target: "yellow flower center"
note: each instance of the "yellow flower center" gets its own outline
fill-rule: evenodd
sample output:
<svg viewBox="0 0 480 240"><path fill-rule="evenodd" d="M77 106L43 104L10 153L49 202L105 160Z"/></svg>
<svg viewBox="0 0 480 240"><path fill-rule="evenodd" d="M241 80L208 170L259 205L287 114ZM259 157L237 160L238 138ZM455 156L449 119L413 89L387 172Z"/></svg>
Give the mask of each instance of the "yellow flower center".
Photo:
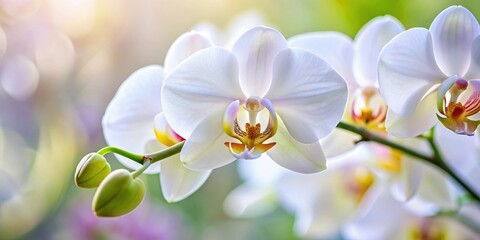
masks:
<svg viewBox="0 0 480 240"><path fill-rule="evenodd" d="M242 106L238 100L231 103L226 110L223 123L224 132L228 135L236 139L241 142L224 142L225 145L236 158L247 159L251 159L258 158L263 153L275 146L276 142L264 143L264 142L275 135L278 125L277 117L272 105L268 99L260 99L252 97L248 99ZM266 127L262 130L262 125L259 121L259 114L263 111L268 111L269 117ZM244 124L244 128L241 129L238 118L240 114L245 114L249 121Z"/></svg>
<svg viewBox="0 0 480 240"><path fill-rule="evenodd" d="M398 173L401 171L402 167L402 160L403 154L401 151L394 149L388 149L389 153L387 157L381 158L376 161L376 165L381 169L382 169L391 173Z"/></svg>
<svg viewBox="0 0 480 240"><path fill-rule="evenodd" d="M385 126L384 124L386 116L387 108L386 104L376 88L372 87L366 87L357 91L357 92L354 96L351 108L351 122L355 125L359 126L373 130L385 130Z"/></svg>
<svg viewBox="0 0 480 240"><path fill-rule="evenodd" d="M347 184L347 188L350 194L352 194L355 199L355 201L357 204L361 202L367 191L368 191L375 181L375 178L372 172L367 168L363 166L359 166L354 169L352 174L349 174L346 184Z"/></svg>

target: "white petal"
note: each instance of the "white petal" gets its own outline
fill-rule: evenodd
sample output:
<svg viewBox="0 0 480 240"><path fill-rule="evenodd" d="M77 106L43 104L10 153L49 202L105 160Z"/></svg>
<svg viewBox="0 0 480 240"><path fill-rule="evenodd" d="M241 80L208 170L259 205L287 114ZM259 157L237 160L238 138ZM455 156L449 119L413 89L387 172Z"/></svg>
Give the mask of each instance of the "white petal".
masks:
<svg viewBox="0 0 480 240"><path fill-rule="evenodd" d="M327 158L338 156L351 150L356 146L354 141L359 140L358 135L341 129L334 129L331 134L321 139L320 142L324 150L324 152Z"/></svg>
<svg viewBox="0 0 480 240"><path fill-rule="evenodd" d="M162 111L161 100L159 95L161 88L164 75L163 69L159 66L149 66L138 70L131 75L119 88L116 94L108 106L102 120L103 132L107 143L112 146L118 147L137 154L145 153L146 144L150 139L155 139L154 130L154 116ZM133 169L138 169L141 165L133 161L123 157L117 156L120 162L126 166ZM159 169L158 164L154 164L147 169L148 172L154 171L158 172Z"/></svg>
<svg viewBox="0 0 480 240"><path fill-rule="evenodd" d="M393 195L396 199L400 201L405 202L412 198L418 189L423 176L422 177L423 172L421 170L418 166L417 159L413 159L412 157L408 156L403 156L401 160L401 168L400 177L399 181L394 183L392 187L392 191Z"/></svg>
<svg viewBox="0 0 480 240"><path fill-rule="evenodd" d="M304 144L295 140L290 135L283 124L279 124L277 132L271 140L277 144L266 153L277 163L281 166L296 172L303 173L314 173L322 171L326 168L326 159L319 142L315 142L311 144Z"/></svg>
<svg viewBox="0 0 480 240"><path fill-rule="evenodd" d="M224 143L232 140L232 138L223 133L219 135L213 140L209 141L197 142L187 139L183 148L180 154L180 158L186 167L193 170L208 170L217 168L228 164L234 161L235 159L224 144Z"/></svg>
<svg viewBox="0 0 480 240"><path fill-rule="evenodd" d="M197 32L193 31L185 33L178 37L175 41L170 47L166 55L164 65L166 73L170 73L178 64L196 52L202 49L212 46L212 44L208 38Z"/></svg>
<svg viewBox="0 0 480 240"><path fill-rule="evenodd" d="M428 165L424 163L420 163L420 168L422 168L423 176L422 181L418 189L417 193L419 197L428 202L433 203L438 207L443 210L452 210L457 207L457 197L459 197L454 190L454 187L447 177L443 171L438 168Z"/></svg>
<svg viewBox="0 0 480 240"><path fill-rule="evenodd" d="M385 16L383 17L378 17L373 19L369 22L360 30L355 39L355 57L353 61L353 67L357 82L362 86L378 86L377 77L378 56L383 47L396 35L403 31L403 27L399 21L390 16Z"/></svg>
<svg viewBox="0 0 480 240"><path fill-rule="evenodd" d="M286 170L273 161L267 154L262 154L259 158L251 160L241 160L237 161L237 167L239 175L243 180L259 183L266 184L274 184L278 179Z"/></svg>
<svg viewBox="0 0 480 240"><path fill-rule="evenodd" d="M379 69L378 76L380 91L390 109L397 114L403 116L408 115L413 113L417 105L428 90L433 86L446 78L435 63L435 59L433 55L433 50L431 37L429 33L426 29L418 28L413 28L398 35L383 48L379 58Z"/></svg>
<svg viewBox="0 0 480 240"><path fill-rule="evenodd" d="M229 40L229 42L225 45L230 48L234 45L236 40L243 34L249 30L257 26L261 25L265 25L267 22L264 16L261 11L257 10L248 10L241 13L230 20L226 28Z"/></svg>
<svg viewBox="0 0 480 240"><path fill-rule="evenodd" d="M352 40L347 36L341 33L333 32L314 32L297 35L288 39L289 46L300 48L310 51L324 60L338 73L345 79L351 88L356 88L358 84L353 75L353 57L354 53Z"/></svg>
<svg viewBox="0 0 480 240"><path fill-rule="evenodd" d="M345 232L348 239L388 239L394 235L397 231L405 229L405 224L409 216L401 204L401 203L392 198L389 191L382 190L376 199L372 199L372 206L366 214L352 220L352 222L345 227Z"/></svg>
<svg viewBox="0 0 480 240"><path fill-rule="evenodd" d="M346 83L327 63L315 55L307 51L299 49L288 49L280 53L276 59L274 65L274 74L271 88L265 97L270 99L276 111L284 122L290 134L297 140L304 143L312 143L329 134L335 127L342 117L345 107L347 99L348 91Z"/></svg>
<svg viewBox="0 0 480 240"><path fill-rule="evenodd" d="M435 141L437 144L439 149L447 164L451 167L453 171L457 172L464 181L476 191L480 194L480 185L478 184L480 181L480 165L478 159L480 152L480 143L479 136L466 136L457 134L448 129L441 124L437 124L435 128Z"/></svg>
<svg viewBox="0 0 480 240"><path fill-rule="evenodd" d="M237 217L250 218L259 217L271 212L275 209L276 205L276 194L273 188L267 185L258 185L255 183L251 183L247 182L247 183L241 185L236 188L228 194L224 202L224 209L227 214L232 217Z"/></svg>
<svg viewBox="0 0 480 240"><path fill-rule="evenodd" d="M239 67L240 84L244 93L248 97L254 96L261 98L265 95L269 88L272 79L273 63L278 53L286 48L287 48L287 43L282 34L272 28L262 26L260 27L256 27L243 34L237 41L233 47L232 51L238 59L240 68Z"/></svg>
<svg viewBox="0 0 480 240"><path fill-rule="evenodd" d="M417 105L415 111L411 115L403 117L396 114L390 110L387 112L386 123L385 123L387 131L391 134L397 137L408 138L417 136L426 132L435 125L438 121L436 114L437 110L436 105L436 94L431 93Z"/></svg>
<svg viewBox="0 0 480 240"><path fill-rule="evenodd" d="M192 27L192 31L193 30L200 33L208 38L214 45L219 46L224 46L225 40L226 42L226 37L222 30L220 29L215 25L209 22L201 22L196 24Z"/></svg>
<svg viewBox="0 0 480 240"><path fill-rule="evenodd" d="M189 138L195 128L207 117L213 113L220 111L225 111L226 107L233 101L239 99L243 99L244 95L241 91L238 80L238 65L234 56L228 51L224 49L216 47L212 47L207 49L201 50L177 66L174 71L169 74L166 79L162 91L162 99L165 116L171 127L181 136L185 138ZM220 116L220 120L224 117L222 112ZM217 127L221 130L222 124Z"/></svg>
<svg viewBox="0 0 480 240"><path fill-rule="evenodd" d="M160 179L162 190L163 195L167 202L176 202L184 199L189 196L201 187L210 175L211 171L193 171L184 167L182 163L178 154L160 161L162 171L160 175Z"/></svg>
<svg viewBox="0 0 480 240"><path fill-rule="evenodd" d="M438 64L445 74L449 76L458 74L462 77L469 67L471 47L474 38L478 36L480 30L478 22L472 14L466 9L460 6L451 6L440 13L435 19L430 27L430 31L432 35L435 55Z"/></svg>
<svg viewBox="0 0 480 240"><path fill-rule="evenodd" d="M465 76L466 79L480 79L480 36L477 36L473 42L472 43L471 52L471 56L470 65L468 71Z"/></svg>

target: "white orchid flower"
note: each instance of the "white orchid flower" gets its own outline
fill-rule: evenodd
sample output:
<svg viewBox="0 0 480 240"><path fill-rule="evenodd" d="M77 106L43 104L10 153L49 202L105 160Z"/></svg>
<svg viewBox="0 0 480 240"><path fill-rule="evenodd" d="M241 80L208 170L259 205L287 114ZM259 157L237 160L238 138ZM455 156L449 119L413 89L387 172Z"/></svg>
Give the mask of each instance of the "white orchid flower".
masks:
<svg viewBox="0 0 480 240"><path fill-rule="evenodd" d="M191 32L182 35L173 43L168 52L165 61L165 70L157 65L145 67L135 72L120 86L116 94L108 106L102 122L106 141L110 145L122 148L128 151L139 153L143 153L157 151L170 146L183 140L183 137L172 130L165 119L162 109L160 94L165 73L169 72L179 63L197 51L211 46L210 40L197 33ZM210 170L200 171L193 171L184 167L178 154L153 164L147 169L145 173L158 173L161 168L160 180L163 194L166 200L170 202L180 201L194 192L204 183L210 174ZM121 156L117 156L118 160L127 167L133 169L139 169L142 165Z"/></svg>
<svg viewBox="0 0 480 240"><path fill-rule="evenodd" d="M208 37L216 46L220 46L228 48L231 48L237 39L244 33L254 27L261 25L268 25L266 20L264 16L260 11L256 10L249 10L242 12L231 19L227 24L224 30L209 22L201 22L195 25L192 29L201 33Z"/></svg>
<svg viewBox="0 0 480 240"><path fill-rule="evenodd" d="M476 234L459 222L447 217L424 217L416 213L415 208L425 208L421 205L414 206L410 204L404 204L395 200L387 191L380 191L372 203L372 207L365 213L361 215L357 215L348 225L346 225L342 232L345 239L373 239L371 240L382 239L477 239Z"/></svg>
<svg viewBox="0 0 480 240"><path fill-rule="evenodd" d="M325 169L325 157L318 140L331 132L338 123L342 116L347 97L347 87L345 81L324 61L313 54L304 50L289 48L285 39L279 32L271 28L261 26L249 30L238 39L231 51L223 48L213 47L198 52L177 66L167 77L162 90L162 99L165 117L175 131L187 139L180 156L185 165L189 168L197 170L213 169L227 164L239 158L246 159L253 159L268 151L268 155L281 166L298 172L307 173L317 172Z"/></svg>
<svg viewBox="0 0 480 240"><path fill-rule="evenodd" d="M466 135L473 135L479 122L476 115L480 110L480 64L479 57L480 51L479 24L473 15L466 9L460 6L451 6L440 13L434 20L429 29L421 28L412 28L400 34L387 44L380 54L378 74L381 92L391 111L387 114L386 127L390 133L399 137L413 137L423 133L432 127L439 121L453 132Z"/></svg>
<svg viewBox="0 0 480 240"><path fill-rule="evenodd" d="M403 27L399 21L390 16L384 16L375 18L368 22L359 32L353 41L347 36L343 34L335 32L316 32L297 35L289 39L290 46L306 49L314 53L318 56L322 58L334 68L348 83L350 92L350 96L344 116L343 120L354 125L377 131L384 131L384 122L387 111L387 107L378 90L377 71L377 60L380 52L384 45L395 36L403 31ZM337 128L331 135L325 138L321 142L325 149L327 156L334 156L345 152L354 147L354 141L357 136L353 134Z"/></svg>
<svg viewBox="0 0 480 240"><path fill-rule="evenodd" d="M437 170L401 154L395 153L395 156L386 156L394 154L384 150L387 155L380 158L376 151L372 151L372 145L363 144L348 153L340 156L334 161L329 161L327 170L321 173L305 175L290 173L284 173L276 183L278 191L279 203L295 215L295 230L300 236L310 238L323 238L335 236L359 217L369 213L370 209L375 207L378 197L382 194L388 194L393 200L415 208L415 213L422 216L430 216L441 210L451 210L457 208L455 191L444 175ZM413 168L403 168L406 163ZM378 228L385 227L379 223Z"/></svg>

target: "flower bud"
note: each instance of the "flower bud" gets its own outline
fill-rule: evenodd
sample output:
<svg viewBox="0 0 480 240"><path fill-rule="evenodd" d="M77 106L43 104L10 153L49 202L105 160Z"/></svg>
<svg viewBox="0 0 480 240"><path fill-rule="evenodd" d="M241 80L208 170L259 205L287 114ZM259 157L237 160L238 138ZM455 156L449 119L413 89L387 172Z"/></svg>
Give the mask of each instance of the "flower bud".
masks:
<svg viewBox="0 0 480 240"><path fill-rule="evenodd" d="M78 187L87 188L93 188L98 187L105 177L110 174L111 168L107 161L106 161L105 157L97 153L90 153L84 156L77 166L75 174L75 182Z"/></svg>
<svg viewBox="0 0 480 240"><path fill-rule="evenodd" d="M124 169L114 170L110 175L109 174L100 185L95 194L93 200L93 210L97 216L106 217L114 217L123 215L133 210L139 205L143 198L145 191L144 183L141 179L132 177L131 173Z"/></svg>

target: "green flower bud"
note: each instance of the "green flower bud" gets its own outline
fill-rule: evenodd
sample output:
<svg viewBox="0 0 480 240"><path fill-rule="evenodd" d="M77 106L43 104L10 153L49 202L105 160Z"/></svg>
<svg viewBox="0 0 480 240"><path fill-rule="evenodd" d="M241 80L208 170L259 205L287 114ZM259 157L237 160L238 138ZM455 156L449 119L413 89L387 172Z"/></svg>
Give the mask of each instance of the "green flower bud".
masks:
<svg viewBox="0 0 480 240"><path fill-rule="evenodd" d="M111 172L111 168L107 161L105 157L97 153L90 153L84 156L77 166L75 174L75 182L78 187L87 188L93 188L98 187L105 177Z"/></svg>
<svg viewBox="0 0 480 240"><path fill-rule="evenodd" d="M133 178L131 173L124 169L120 169L114 171L101 183L94 196L93 201L93 210L97 216L106 217L114 217L123 215L133 210L139 205L143 198L145 191L144 183L140 178Z"/></svg>

